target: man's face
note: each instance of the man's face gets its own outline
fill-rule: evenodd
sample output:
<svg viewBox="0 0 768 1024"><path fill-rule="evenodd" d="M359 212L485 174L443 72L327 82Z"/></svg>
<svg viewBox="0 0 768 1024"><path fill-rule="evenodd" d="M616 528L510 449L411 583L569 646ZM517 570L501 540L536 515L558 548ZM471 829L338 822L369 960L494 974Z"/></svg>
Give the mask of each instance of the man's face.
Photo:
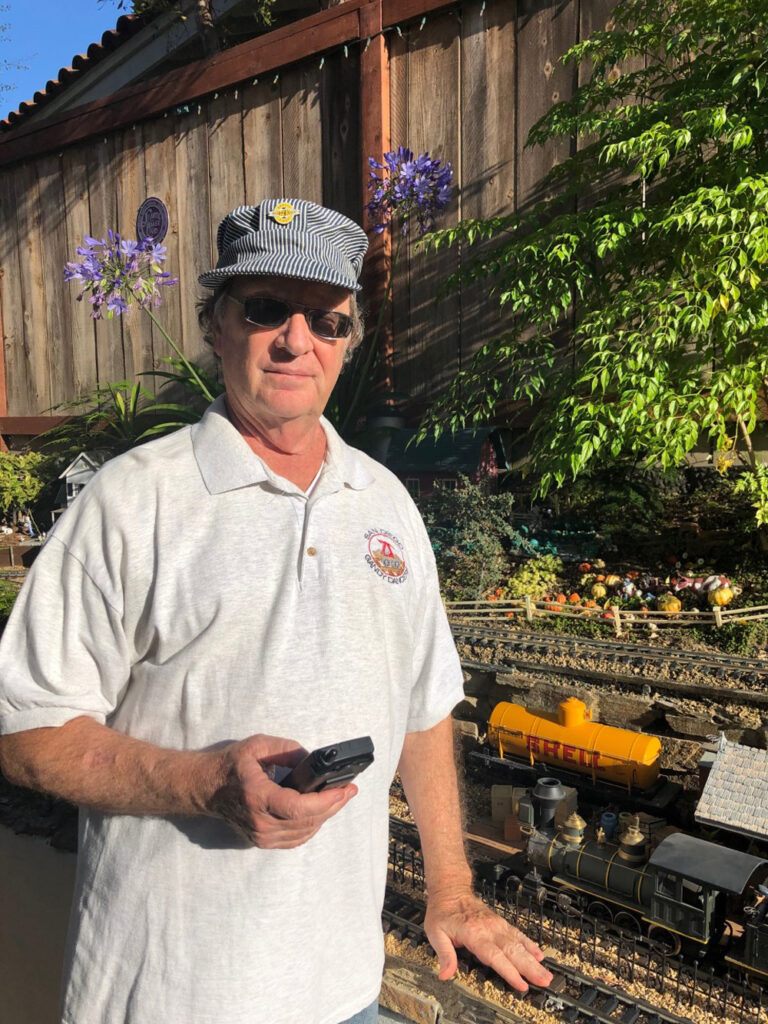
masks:
<svg viewBox="0 0 768 1024"><path fill-rule="evenodd" d="M306 418L317 419L323 411L341 370L348 340L323 340L311 332L302 312L294 312L283 325L275 328L257 327L245 320L243 305L228 298L222 302L217 319L213 326L214 350L220 357L229 402L240 417L265 427L275 427ZM315 308L335 311L349 315L351 311L350 292L321 283L266 276L235 278L228 293L239 301L256 296L266 296Z"/></svg>

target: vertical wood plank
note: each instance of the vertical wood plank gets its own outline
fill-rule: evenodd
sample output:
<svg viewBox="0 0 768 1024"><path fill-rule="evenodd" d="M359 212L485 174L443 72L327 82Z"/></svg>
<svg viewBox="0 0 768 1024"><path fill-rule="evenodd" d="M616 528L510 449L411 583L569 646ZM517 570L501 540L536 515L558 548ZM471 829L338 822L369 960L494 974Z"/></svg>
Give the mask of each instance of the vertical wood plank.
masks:
<svg viewBox="0 0 768 1024"><path fill-rule="evenodd" d="M169 226L165 239L161 243L167 250L163 269L174 277L179 278L179 249L178 245L179 227L177 201L175 121L171 116L146 123L144 131L144 155L146 195L159 198L168 210ZM182 330L181 299L178 285L161 287L160 294L163 304L152 311L165 330L178 346ZM157 328L153 324L152 335L153 367L159 369L165 368L162 359L175 356L173 350ZM156 378L146 376L144 380L150 390L156 390L162 382Z"/></svg>
<svg viewBox="0 0 768 1024"><path fill-rule="evenodd" d="M65 216L65 225L68 260L77 261L76 249L84 243L85 236L90 233L90 222L88 180L88 154L85 146L66 149L62 158ZM77 303L76 297L79 293L78 281L67 284L64 307L69 314L73 353L73 391L69 398L73 399L83 397L95 387L98 379L97 366L95 326L90 314L91 306L86 300Z"/></svg>
<svg viewBox="0 0 768 1024"><path fill-rule="evenodd" d="M408 369L408 342L411 321L410 280L410 264L407 249L394 267L392 293L392 338L393 360L392 376L395 392L400 395L407 395L409 382ZM409 65L410 52L407 32L401 37L389 34L390 76L390 115L391 149L407 144L409 136ZM393 233L392 246L397 246L397 235Z"/></svg>
<svg viewBox="0 0 768 1024"><path fill-rule="evenodd" d="M178 247L179 284L177 288L181 305L181 330L176 342L188 358L212 365L212 355L201 339L195 307L198 294L202 291L197 282L198 275L215 264L215 250L211 246L211 220L208 169L208 141L207 114L203 110L199 113L193 112L178 120L176 138L176 190L178 217Z"/></svg>
<svg viewBox="0 0 768 1024"><path fill-rule="evenodd" d="M146 197L144 174L144 141L142 125L137 125L121 132L117 137L119 160L117 164L117 195L119 232L123 238L137 240L136 217L140 205ZM133 380L142 372L152 368L152 342L151 321L135 303L122 318L126 380ZM151 387L151 378L139 378L144 386Z"/></svg>
<svg viewBox="0 0 768 1024"><path fill-rule="evenodd" d="M39 202L39 189L35 165L30 163L18 166L14 175L19 254L21 290L24 330L24 346L29 368L28 382L29 391L24 400L24 415L33 415L45 412L51 408L51 398L48 359L46 314L44 306L43 262L42 253L44 242L42 235Z"/></svg>
<svg viewBox="0 0 768 1024"><path fill-rule="evenodd" d="M115 230L118 221L117 200L117 158L114 138L95 139L89 150L89 178L90 234L97 239L105 238L109 229ZM107 319L96 320L96 348L98 379L101 384L125 380L125 374L121 318Z"/></svg>
<svg viewBox="0 0 768 1024"><path fill-rule="evenodd" d="M226 214L245 201L245 185L243 163L242 110L240 96L233 91L210 102L208 109L209 130L208 147L210 194L210 212L214 243L217 226Z"/></svg>
<svg viewBox="0 0 768 1024"><path fill-rule="evenodd" d="M572 96L576 75L573 65L563 66L558 60L578 39L578 0L569 0L556 4L549 0L518 0L517 146L518 171L517 208L523 210L543 198L538 183L552 167L570 154L573 142L566 138L531 149L524 148L531 128L556 101Z"/></svg>
<svg viewBox="0 0 768 1024"><path fill-rule="evenodd" d="M319 79L320 73L316 62L287 70L281 77L283 164L284 189L286 197L306 199L318 203L323 201L322 129Z"/></svg>
<svg viewBox="0 0 768 1024"><path fill-rule="evenodd" d="M461 218L482 219L513 213L515 206L515 139L516 31L514 6L502 0L491 0L483 11L481 3L475 2L464 8L462 20L462 49L461 128L462 132L461 203ZM502 314L496 299L488 295L488 282L462 285L460 368L465 367L476 350L486 341L501 334L507 327L511 314ZM476 245L461 254L464 260L477 259L483 251L483 247Z"/></svg>
<svg viewBox="0 0 768 1024"><path fill-rule="evenodd" d="M48 368L51 405L57 405L71 398L74 374L73 361L72 324L69 307L72 299L63 277L64 265L70 257L67 250L65 200L61 157L54 155L38 158L36 165L39 190L43 292L40 298L45 311L46 333L43 349Z"/></svg>
<svg viewBox="0 0 768 1024"><path fill-rule="evenodd" d="M357 52L351 52L347 59L341 51L327 56L320 78L321 134L322 154L323 204L342 213L359 224L361 218L363 202L362 189L360 117L361 85L360 61Z"/></svg>
<svg viewBox="0 0 768 1024"><path fill-rule="evenodd" d="M460 168L459 109L459 19L447 13L426 24L423 30L413 32L414 44L409 63L409 136L407 144L416 154L423 152L451 163L454 169ZM413 237L410 244L411 304L411 324L408 342L408 392L420 408L433 397L455 373L458 362L459 330L459 298L454 292L435 301L440 285L458 266L456 250L425 254L414 251ZM439 217L439 226L446 227L456 223L458 216L455 203Z"/></svg>
<svg viewBox="0 0 768 1024"><path fill-rule="evenodd" d="M31 415L39 410L30 408L30 397L33 392L32 373L25 341L23 303L22 298L19 236L16 218L15 168L2 170L0 178L0 296L2 303L2 315L3 337L6 377L7 413L11 415Z"/></svg>
<svg viewBox="0 0 768 1024"><path fill-rule="evenodd" d="M276 198L285 195L283 174L281 98L279 85L270 80L264 80L255 85L249 85L243 91L243 139L245 186L245 203L255 205L265 198Z"/></svg>

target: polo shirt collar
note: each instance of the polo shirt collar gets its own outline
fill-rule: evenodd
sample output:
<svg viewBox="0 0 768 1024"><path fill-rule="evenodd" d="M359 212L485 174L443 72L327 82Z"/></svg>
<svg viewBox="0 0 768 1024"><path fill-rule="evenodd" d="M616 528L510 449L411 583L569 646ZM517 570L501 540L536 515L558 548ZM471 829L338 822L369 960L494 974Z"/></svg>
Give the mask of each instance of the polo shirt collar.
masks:
<svg viewBox="0 0 768 1024"><path fill-rule="evenodd" d="M194 454L203 480L210 493L216 494L266 482L273 484L279 490L291 489L291 485L283 478L272 472L259 456L254 453L227 415L225 396L221 394L208 408L199 422L191 426L191 437ZM346 444L327 420L321 416L321 424L326 434L327 446L324 471L320 481L324 490L331 484L361 490L373 483L374 479L361 454Z"/></svg>

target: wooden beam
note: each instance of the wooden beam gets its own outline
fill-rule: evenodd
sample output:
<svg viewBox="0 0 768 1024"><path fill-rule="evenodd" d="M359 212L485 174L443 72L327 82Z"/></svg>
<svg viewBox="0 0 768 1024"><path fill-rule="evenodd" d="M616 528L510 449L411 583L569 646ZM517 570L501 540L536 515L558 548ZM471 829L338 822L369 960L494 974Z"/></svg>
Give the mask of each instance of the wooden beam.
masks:
<svg viewBox="0 0 768 1024"><path fill-rule="evenodd" d="M91 137L102 135L198 100L208 95L337 47L370 37L361 22L379 21L382 32L403 21L455 4L457 0L347 0L343 3L224 51L210 59L197 61L167 73L147 79L42 123L36 119L0 135L0 166L36 156ZM376 11L363 13L369 7Z"/></svg>
<svg viewBox="0 0 768 1024"><path fill-rule="evenodd" d="M382 164L384 154L391 149L390 116L390 71L388 50L383 32L381 2L374 2L362 9L360 22L361 36L366 42L361 54L361 91L360 95L361 137L361 166L363 177L363 226L369 236L369 246L363 278L364 288L370 311L369 326L375 324L383 316L378 341L380 361L379 383L384 394L391 393L394 388L394 352L392 328L391 294L387 289L391 268L391 232L389 228L379 233L375 231L373 221L365 206L370 194L368 187L371 169L368 161L371 156Z"/></svg>
<svg viewBox="0 0 768 1024"><path fill-rule="evenodd" d="M6 436L11 435L34 437L68 420L70 416L14 416L0 415L0 435Z"/></svg>
<svg viewBox="0 0 768 1024"><path fill-rule="evenodd" d="M5 333L3 323L2 311L3 307L2 281L4 274L4 270L0 268L0 416L6 416L8 411L7 404L6 371L5 366Z"/></svg>

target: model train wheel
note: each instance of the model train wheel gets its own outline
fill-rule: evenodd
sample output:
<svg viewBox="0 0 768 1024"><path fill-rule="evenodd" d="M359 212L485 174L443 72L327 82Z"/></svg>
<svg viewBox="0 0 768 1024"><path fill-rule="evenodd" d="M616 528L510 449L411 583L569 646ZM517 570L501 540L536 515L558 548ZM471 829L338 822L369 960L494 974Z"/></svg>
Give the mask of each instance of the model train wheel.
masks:
<svg viewBox="0 0 768 1024"><path fill-rule="evenodd" d="M633 934L638 936L642 934L642 930L639 920L632 914L625 911L619 911L614 920L614 924L618 927Z"/></svg>
<svg viewBox="0 0 768 1024"><path fill-rule="evenodd" d="M613 915L608 905L601 901L597 900L589 902L587 909L587 913L593 917L601 921L609 922L613 922Z"/></svg>
<svg viewBox="0 0 768 1024"><path fill-rule="evenodd" d="M671 956L675 956L680 953L682 946L681 937L667 930L663 926L652 924L649 928L648 934L655 948L659 951Z"/></svg>

